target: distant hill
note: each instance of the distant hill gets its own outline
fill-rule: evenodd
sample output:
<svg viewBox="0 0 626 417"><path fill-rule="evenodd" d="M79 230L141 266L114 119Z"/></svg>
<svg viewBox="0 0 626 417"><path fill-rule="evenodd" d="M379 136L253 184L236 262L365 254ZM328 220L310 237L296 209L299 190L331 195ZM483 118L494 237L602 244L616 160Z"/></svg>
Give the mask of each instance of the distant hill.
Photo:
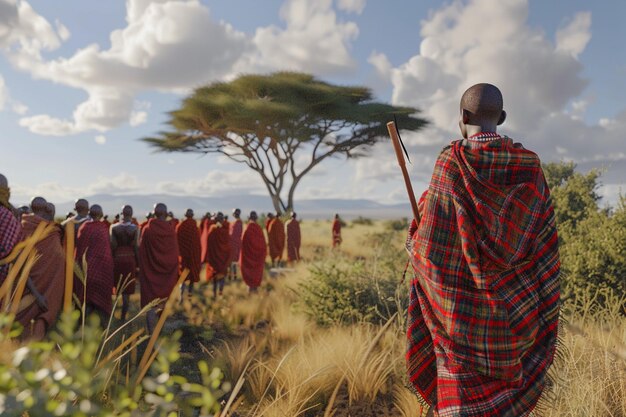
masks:
<svg viewBox="0 0 626 417"><path fill-rule="evenodd" d="M221 211L228 215L236 207L240 208L245 216L252 210L262 213L274 210L268 197L256 195L213 197L201 197L166 195L162 194L146 195L121 195L97 194L86 198L90 204L96 203L102 205L105 213L112 217L119 212L124 204L130 204L134 209L136 217L143 218L156 202L162 202L166 204L169 210L174 212L177 217L181 217L187 208L192 208L198 216L208 211L212 212ZM330 219L335 213L339 213L342 218L351 219L361 216L376 219L384 219L410 217L410 207L409 203L390 205L382 204L371 200L361 199L356 200L348 199L316 199L314 200L297 200L296 205L296 210L299 216L304 219ZM73 209L74 203L69 201L57 205L57 216L61 216Z"/></svg>

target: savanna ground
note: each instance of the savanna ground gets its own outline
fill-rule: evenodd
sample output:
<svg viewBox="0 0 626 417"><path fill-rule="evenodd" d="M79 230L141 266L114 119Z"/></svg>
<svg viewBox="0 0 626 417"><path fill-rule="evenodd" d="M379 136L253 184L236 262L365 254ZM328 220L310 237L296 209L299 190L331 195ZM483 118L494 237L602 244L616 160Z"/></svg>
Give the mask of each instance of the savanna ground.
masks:
<svg viewBox="0 0 626 417"><path fill-rule="evenodd" d="M169 330L182 329L181 359L174 365L174 369L198 381L196 362L203 359L224 371L224 380L230 382L231 391L222 398L222 415L282 417L309 416L421 416L427 411L408 387L404 371L405 317L410 271L404 283L400 282L407 258L402 247L406 232L402 222L376 221L350 222L343 230L343 243L340 250L330 249L330 222L305 220L302 224L303 242L301 263L279 275L267 274L259 294L250 295L241 280L228 283L222 297L213 302L211 288L205 284L181 304L168 325ZM564 305L558 358L550 373L553 383L545 393L538 416L626 416L626 321L621 313L625 302L604 289L578 296L576 303L568 302Z"/></svg>
<svg viewBox="0 0 626 417"><path fill-rule="evenodd" d="M411 273L401 282L407 259L403 246L406 235L406 222L359 219L343 227L343 243L338 251L330 248L331 222L306 220L302 224L302 262L278 273L268 270L259 293L251 295L240 279L228 282L223 296L214 301L210 284L203 281L182 303L176 290L162 315L164 326L151 340L144 332L145 317L139 310L139 294L132 296L131 319L124 327L119 319L119 305L105 333L94 323L77 323L77 313L63 316L49 341L22 343L12 339L16 334L10 315L0 314L0 415L5 416L155 417L160 416L273 417L422 416L427 411L408 387L404 369L405 319ZM615 262L623 258L625 208L623 204L610 217L605 210L578 222L577 228L568 230L568 219L563 220L563 251L568 267L563 279L569 282L564 298L558 358L551 370L551 381L536 416L626 416L626 299L611 287L621 264ZM586 276L600 283L586 288L572 278ZM604 275L585 271L606 271Z"/></svg>

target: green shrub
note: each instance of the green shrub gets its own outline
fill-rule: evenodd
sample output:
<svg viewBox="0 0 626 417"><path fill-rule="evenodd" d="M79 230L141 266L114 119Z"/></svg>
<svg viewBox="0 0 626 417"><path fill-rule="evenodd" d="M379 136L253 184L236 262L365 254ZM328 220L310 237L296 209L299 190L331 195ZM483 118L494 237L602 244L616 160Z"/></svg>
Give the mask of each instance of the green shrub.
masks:
<svg viewBox="0 0 626 417"><path fill-rule="evenodd" d="M376 255L369 259L354 260L338 255L316 263L310 268L311 278L300 283L298 289L300 308L320 325L327 326L339 324L350 324L356 322L385 323L395 312L403 312L408 304L408 291L405 285L399 285L402 277L402 268L406 260L404 252L391 242L397 239L396 233L383 233L370 236L367 240L375 243L377 248Z"/></svg>
<svg viewBox="0 0 626 417"><path fill-rule="evenodd" d="M122 360L101 361L100 349L103 335L97 317L91 317L83 328L78 323L78 311L62 316L57 330L52 333L49 341L29 342L5 355L0 363L0 415L5 416L23 416L26 411L29 417L58 416L87 417L140 416L142 410L148 410L145 415L169 417L179 415L189 416L199 410L203 416L214 412L219 408L218 399L223 393L220 388L222 375L218 369L209 370L207 364L202 362L198 364L202 378L202 384L189 384L184 376L170 375L170 365L179 358L178 334L161 338L158 344L157 355L146 376L139 385L124 383ZM0 326L6 323L5 316L0 316ZM12 347L10 341L5 339L0 342Z"/></svg>
<svg viewBox="0 0 626 417"><path fill-rule="evenodd" d="M404 217L402 219L390 220L385 222L385 227L388 229L395 231L400 231L405 232L408 230L409 226L409 222L408 218Z"/></svg>
<svg viewBox="0 0 626 417"><path fill-rule="evenodd" d="M373 225L373 223L372 219L361 216L358 216L356 219L352 220L352 225L360 225L369 226Z"/></svg>

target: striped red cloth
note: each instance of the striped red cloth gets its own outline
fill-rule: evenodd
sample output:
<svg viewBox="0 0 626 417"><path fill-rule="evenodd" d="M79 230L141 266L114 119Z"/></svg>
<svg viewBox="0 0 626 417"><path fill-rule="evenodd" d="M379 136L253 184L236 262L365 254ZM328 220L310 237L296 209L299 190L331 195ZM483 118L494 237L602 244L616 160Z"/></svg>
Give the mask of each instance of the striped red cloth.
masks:
<svg viewBox="0 0 626 417"><path fill-rule="evenodd" d="M408 339L407 363L410 380L424 399L435 407L435 416L527 416L536 405L546 384L546 373L553 360L557 336L560 294L558 240L549 192L537 155L506 137L485 142L463 140L454 142L443 150L436 163L430 186L420 201L421 222L408 241L415 273L411 288L407 335Z"/></svg>
<svg viewBox="0 0 626 417"><path fill-rule="evenodd" d="M0 204L0 259L7 257L11 252L16 244L21 240L22 234L22 228L20 223L11 210ZM0 284L4 281L8 273L9 265L2 265L0 268Z"/></svg>
<svg viewBox="0 0 626 417"><path fill-rule="evenodd" d="M87 263L86 280L86 302L96 307L109 316L113 307L111 298L114 285L114 266L110 243L109 228L101 221L87 220L79 227L76 243L76 262L82 266L83 255ZM85 291L82 282L76 277L74 283L74 292L82 304L83 295Z"/></svg>

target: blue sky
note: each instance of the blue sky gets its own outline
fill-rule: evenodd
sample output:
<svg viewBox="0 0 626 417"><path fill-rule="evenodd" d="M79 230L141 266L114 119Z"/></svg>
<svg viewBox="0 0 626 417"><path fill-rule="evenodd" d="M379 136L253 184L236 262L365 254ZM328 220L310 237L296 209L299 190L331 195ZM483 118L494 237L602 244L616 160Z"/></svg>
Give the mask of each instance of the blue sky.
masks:
<svg viewBox="0 0 626 417"><path fill-rule="evenodd" d="M501 130L537 152L543 160L574 160L582 170L605 168L603 193L613 202L625 183L626 165L626 53L622 44L626 31L619 18L626 15L626 2L619 0L593 2L578 0L475 0L471 1L399 0L388 2L365 0L224 0L118 1L67 0L63 2L0 0L0 142L3 150L0 171L9 178L15 198L20 202L38 194L58 203L94 193L158 193L208 195L224 193L264 193L260 181L240 165L215 157L155 153L139 139L163 129L167 111L174 109L188 90L203 83L231 79L239 73L304 70L332 83L369 85L379 100L418 107L432 123L428 130L405 136L414 160L411 172L417 190L426 187L435 157L444 144L458 136L455 117L461 92L475 82L492 82L502 89L509 118ZM297 198L341 197L374 199L391 203L404 201L403 187L390 146L381 142L369 158L349 162L334 160L321 166L301 184Z"/></svg>

